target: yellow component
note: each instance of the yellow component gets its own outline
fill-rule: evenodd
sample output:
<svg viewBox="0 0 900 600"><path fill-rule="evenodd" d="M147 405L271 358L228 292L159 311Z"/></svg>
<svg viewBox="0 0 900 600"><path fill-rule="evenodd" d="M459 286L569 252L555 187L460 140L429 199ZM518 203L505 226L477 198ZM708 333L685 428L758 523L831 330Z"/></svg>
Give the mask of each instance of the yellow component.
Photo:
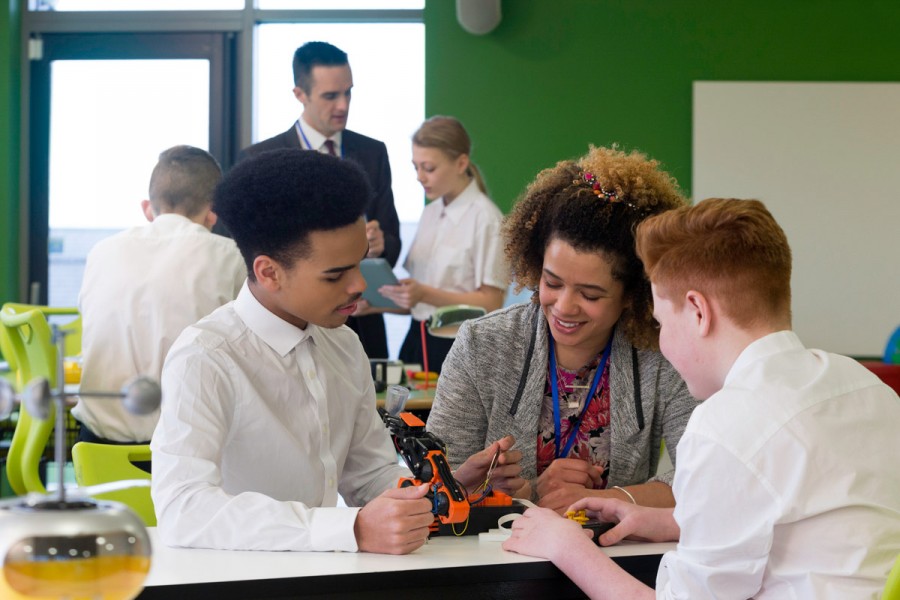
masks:
<svg viewBox="0 0 900 600"><path fill-rule="evenodd" d="M589 520L586 514L586 510L582 509L581 510L575 511L570 510L565 513L565 517L569 519L577 522L582 525L583 525Z"/></svg>
<svg viewBox="0 0 900 600"><path fill-rule="evenodd" d="M64 380L66 384L76 384L80 383L82 372L81 364L76 360L66 360L64 363Z"/></svg>
<svg viewBox="0 0 900 600"><path fill-rule="evenodd" d="M64 598L76 600L127 600L135 597L141 590L150 566L150 558L142 556L108 556L87 558L80 560L65 560L41 562L6 562L2 568L3 576L0 580L0 597L11 600L20 599L38 600Z"/></svg>
<svg viewBox="0 0 900 600"><path fill-rule="evenodd" d="M411 372L408 374L412 379L417 380L425 380L426 378L430 381L434 381L438 379L439 374L435 372L415 371L417 372Z"/></svg>

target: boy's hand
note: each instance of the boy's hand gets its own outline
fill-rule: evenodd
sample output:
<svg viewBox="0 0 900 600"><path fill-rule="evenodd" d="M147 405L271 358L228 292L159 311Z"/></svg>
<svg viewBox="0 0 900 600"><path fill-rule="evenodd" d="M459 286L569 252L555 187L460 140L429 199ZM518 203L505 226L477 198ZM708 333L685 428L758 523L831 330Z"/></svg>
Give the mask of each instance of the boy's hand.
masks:
<svg viewBox="0 0 900 600"><path fill-rule="evenodd" d="M510 537L502 543L503 549L522 554L548 559L555 562L558 558L574 551L578 547L586 542L592 546L594 542L590 541L591 532L582 528L577 522L560 516L552 510L541 508L530 508L512 522Z"/></svg>
<svg viewBox="0 0 900 600"><path fill-rule="evenodd" d="M431 512L431 504L424 496L428 490L428 484L390 489L371 501L358 512L354 527L354 531L359 551L392 554L406 554L415 550L424 544L429 534L429 525L434 521L434 516Z"/></svg>
<svg viewBox="0 0 900 600"><path fill-rule="evenodd" d="M654 508L635 505L618 499L594 497L580 500L571 505L570 510L585 509L589 516L604 522L617 523L614 527L600 536L600 544L606 546L615 544L624 539L646 542L656 542L677 541L680 536L680 529L673 517L673 508Z"/></svg>
<svg viewBox="0 0 900 600"><path fill-rule="evenodd" d="M526 481L519 476L521 469L520 463L522 456L522 452L511 449L515 443L515 436L509 435L494 442L484 449L468 458L454 473L456 480L469 491L473 491L483 484L493 461L499 449L500 454L490 474L490 483L493 489L501 491L511 495L525 485Z"/></svg>

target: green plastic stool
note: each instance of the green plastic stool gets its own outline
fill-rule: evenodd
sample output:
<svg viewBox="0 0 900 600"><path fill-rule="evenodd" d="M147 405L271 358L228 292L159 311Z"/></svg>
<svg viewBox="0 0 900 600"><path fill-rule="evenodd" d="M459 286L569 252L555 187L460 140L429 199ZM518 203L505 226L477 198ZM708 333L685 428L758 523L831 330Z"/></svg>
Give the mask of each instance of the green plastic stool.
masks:
<svg viewBox="0 0 900 600"><path fill-rule="evenodd" d="M137 467L132 463L152 460L149 445L115 445L78 442L73 447L72 453L76 480L79 486L88 486L116 481L142 479L149 480L151 475ZM144 522L147 526L156 526L157 522L149 487L135 487L96 495L97 499L120 502L130 507Z"/></svg>
<svg viewBox="0 0 900 600"><path fill-rule="evenodd" d="M883 593L882 600L900 600L900 556L899 554L890 572Z"/></svg>

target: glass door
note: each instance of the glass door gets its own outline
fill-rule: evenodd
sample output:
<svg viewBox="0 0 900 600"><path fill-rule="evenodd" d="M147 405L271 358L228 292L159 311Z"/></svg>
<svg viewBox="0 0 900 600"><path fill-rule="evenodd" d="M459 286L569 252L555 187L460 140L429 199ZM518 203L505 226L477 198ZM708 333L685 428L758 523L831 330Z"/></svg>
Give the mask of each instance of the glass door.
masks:
<svg viewBox="0 0 900 600"><path fill-rule="evenodd" d="M87 253L97 241L120 230L145 223L139 202L146 197L150 174L160 151L182 143L208 149L226 167L231 161L235 142L232 91L233 35L219 33L175 34L54 34L41 37L42 57L32 62L30 221L30 275L32 299L55 306L75 306Z"/></svg>

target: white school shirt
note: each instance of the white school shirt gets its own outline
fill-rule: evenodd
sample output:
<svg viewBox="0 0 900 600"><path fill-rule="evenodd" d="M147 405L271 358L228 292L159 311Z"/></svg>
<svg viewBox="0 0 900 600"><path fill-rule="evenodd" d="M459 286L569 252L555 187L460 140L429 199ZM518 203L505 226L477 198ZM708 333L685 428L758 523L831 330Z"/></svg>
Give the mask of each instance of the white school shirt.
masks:
<svg viewBox="0 0 900 600"><path fill-rule="evenodd" d="M78 303L82 319L82 376L79 389L87 391L118 391L129 380L138 375L145 375L159 381L166 353L184 328L235 298L246 277L245 264L233 240L212 233L203 226L177 214L161 214L148 224L123 231L98 242L88 254ZM73 416L101 437L120 442L146 442L151 438L159 412L139 417L128 413L118 400L86 397L72 410Z"/></svg>
<svg viewBox="0 0 900 600"><path fill-rule="evenodd" d="M783 331L759 339L744 350L727 375L723 389L695 408L678 446L678 467L672 487L677 504L673 514L682 531L676 550L663 556L657 579L656 597L699 600L708 598L817 599L876 598L884 586L887 573L900 550L900 434L900 400L895 392L853 359L806 348L793 332Z"/></svg>
<svg viewBox="0 0 900 600"><path fill-rule="evenodd" d="M453 292L471 292L486 284L505 291L508 286L508 271L503 253L501 236L502 214L495 204L479 189L474 179L450 204L445 206L442 198L427 204L422 213L414 240L403 265L412 278L426 285ZM411 314L417 320L427 320L434 312L434 306L421 302L412 307Z"/></svg>
<svg viewBox="0 0 900 600"><path fill-rule="evenodd" d="M303 331L263 308L245 284L237 299L186 330L173 345L162 372L162 413L151 444L153 459L152 494L162 541L171 546L251 550L358 550L353 528L358 509L336 506L339 492L349 506L361 506L411 474L399 465L388 431L376 413L374 388L366 356L356 334L345 326L328 330L311 324Z"/></svg>

